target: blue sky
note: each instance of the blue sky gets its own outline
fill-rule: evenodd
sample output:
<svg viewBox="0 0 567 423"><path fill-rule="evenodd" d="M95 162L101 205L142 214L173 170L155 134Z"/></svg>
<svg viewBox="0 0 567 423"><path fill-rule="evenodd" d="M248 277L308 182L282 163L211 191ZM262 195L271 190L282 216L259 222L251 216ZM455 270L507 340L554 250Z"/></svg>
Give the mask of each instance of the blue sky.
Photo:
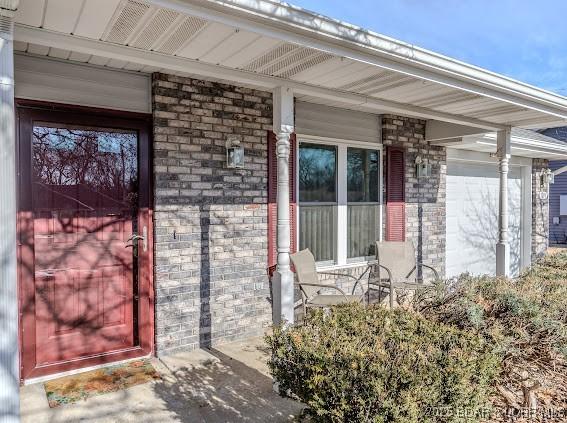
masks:
<svg viewBox="0 0 567 423"><path fill-rule="evenodd" d="M458 59L567 96L567 0L289 0L292 4L375 31L382 34Z"/></svg>

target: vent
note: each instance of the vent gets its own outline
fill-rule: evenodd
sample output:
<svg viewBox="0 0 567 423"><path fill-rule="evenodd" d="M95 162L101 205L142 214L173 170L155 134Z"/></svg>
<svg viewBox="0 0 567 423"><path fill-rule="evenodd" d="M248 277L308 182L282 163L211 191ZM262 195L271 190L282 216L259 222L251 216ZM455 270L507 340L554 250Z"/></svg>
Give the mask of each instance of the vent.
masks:
<svg viewBox="0 0 567 423"><path fill-rule="evenodd" d="M270 75L274 75L278 74L283 71L287 68L292 66L306 59L311 55L311 50L304 48L299 48L292 53L286 56L275 62L270 64L267 68L263 69L262 72Z"/></svg>
<svg viewBox="0 0 567 423"><path fill-rule="evenodd" d="M372 94L401 87L408 84L417 81L413 78L402 75L397 75L396 74L386 77L377 79L376 83L363 88L360 88L356 91L368 94Z"/></svg>
<svg viewBox="0 0 567 423"><path fill-rule="evenodd" d="M476 94L466 94L460 91L459 92L451 93L444 95L440 95L413 102L418 106L431 108L444 106L476 99L482 97Z"/></svg>
<svg viewBox="0 0 567 423"><path fill-rule="evenodd" d="M206 21L195 17L188 17L183 22L163 44L158 48L156 50L163 53L169 54L173 54L179 50L183 45L200 31L207 23Z"/></svg>
<svg viewBox="0 0 567 423"><path fill-rule="evenodd" d="M262 72L264 68L269 67L273 63L279 61L282 57L291 53L299 49L300 48L291 44L282 44L257 58L244 67L245 70L258 72Z"/></svg>
<svg viewBox="0 0 567 423"><path fill-rule="evenodd" d="M161 36L166 33L174 21L179 15L177 12L165 9L161 9L144 27L143 31L139 34L131 44L132 46L144 49L149 49L156 41Z"/></svg>
<svg viewBox="0 0 567 423"><path fill-rule="evenodd" d="M13 29L13 22L12 18L6 16L0 15L0 34L4 35L7 39L12 39Z"/></svg>
<svg viewBox="0 0 567 423"><path fill-rule="evenodd" d="M149 5L133 0L128 0L127 2L121 11L109 32L105 40L112 43L124 44L144 16L146 12L150 9Z"/></svg>
<svg viewBox="0 0 567 423"><path fill-rule="evenodd" d="M290 68L286 69L282 72L278 73L278 76L288 78L292 76L300 73L329 60L334 56L326 53L322 53L311 51L309 55L305 58L303 58L303 61L296 65ZM294 62L291 63L295 64Z"/></svg>
<svg viewBox="0 0 567 423"><path fill-rule="evenodd" d="M348 83L338 87L340 89L348 91L348 90L357 89L367 85L371 85L373 83L377 80L385 76L389 72L379 72L379 73L371 75L367 77Z"/></svg>

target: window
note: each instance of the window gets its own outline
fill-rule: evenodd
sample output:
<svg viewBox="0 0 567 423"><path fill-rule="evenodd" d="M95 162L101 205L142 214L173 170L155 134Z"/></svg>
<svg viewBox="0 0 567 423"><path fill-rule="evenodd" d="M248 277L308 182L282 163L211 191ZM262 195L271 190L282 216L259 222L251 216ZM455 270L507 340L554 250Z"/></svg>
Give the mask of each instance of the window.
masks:
<svg viewBox="0 0 567 423"><path fill-rule="evenodd" d="M381 151L375 147L357 144L306 142L299 143L298 165L299 217L298 221L299 249L309 248L320 265L346 264L352 262L363 261L374 255L374 242L380 237L381 217Z"/></svg>
<svg viewBox="0 0 567 423"><path fill-rule="evenodd" d="M380 208L380 186L379 182L380 162L380 155L378 150L348 147L347 152L348 219L347 226L348 237L347 244L347 259L354 260L375 255L375 241L379 238Z"/></svg>
<svg viewBox="0 0 567 423"><path fill-rule="evenodd" d="M299 186L299 243L300 249L309 248L313 253L317 261L332 263L336 260L337 247L336 243L337 224L337 148L333 146L301 143L299 150L298 182Z"/></svg>

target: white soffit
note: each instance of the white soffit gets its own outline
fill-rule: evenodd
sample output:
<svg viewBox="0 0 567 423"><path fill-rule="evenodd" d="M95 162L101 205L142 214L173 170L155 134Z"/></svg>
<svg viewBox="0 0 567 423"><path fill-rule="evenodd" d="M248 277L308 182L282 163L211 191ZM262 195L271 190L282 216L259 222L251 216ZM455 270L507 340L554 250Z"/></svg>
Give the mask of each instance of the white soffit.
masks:
<svg viewBox="0 0 567 423"><path fill-rule="evenodd" d="M376 112L383 111L498 130L506 125L519 126L562 124L567 118L567 99L495 74L277 1L262 0L22 0L16 16L16 40L27 44L26 52L64 58L64 51L70 52L66 59L85 61L88 54L96 64L148 72L160 70L178 74L187 74L267 89L287 83L299 96L314 97L351 108ZM46 52L47 47L60 49Z"/></svg>

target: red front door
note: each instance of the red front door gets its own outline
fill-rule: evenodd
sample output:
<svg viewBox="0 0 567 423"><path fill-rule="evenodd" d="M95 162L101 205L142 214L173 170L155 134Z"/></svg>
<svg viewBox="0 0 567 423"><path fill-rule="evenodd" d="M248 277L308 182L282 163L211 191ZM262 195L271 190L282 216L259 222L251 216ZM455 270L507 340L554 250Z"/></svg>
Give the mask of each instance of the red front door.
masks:
<svg viewBox="0 0 567 423"><path fill-rule="evenodd" d="M95 118L91 115L20 109L21 196L20 219L23 349L23 377L31 377L99 363L145 352L140 337L140 308L140 295L149 293L147 286L149 269L148 190L147 170L147 135L136 121Z"/></svg>

